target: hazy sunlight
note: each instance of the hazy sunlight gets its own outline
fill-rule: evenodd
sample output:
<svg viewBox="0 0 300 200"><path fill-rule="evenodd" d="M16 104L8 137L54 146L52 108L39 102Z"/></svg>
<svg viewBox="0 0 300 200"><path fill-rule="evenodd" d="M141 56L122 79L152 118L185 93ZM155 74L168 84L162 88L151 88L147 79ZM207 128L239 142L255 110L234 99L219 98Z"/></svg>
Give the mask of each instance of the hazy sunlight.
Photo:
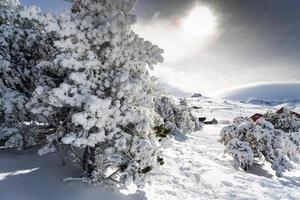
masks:
<svg viewBox="0 0 300 200"><path fill-rule="evenodd" d="M189 13L187 17L182 20L182 27L185 32L189 35L195 37L201 37L209 35L213 33L214 33L217 24L216 22L216 18L213 14L211 10L207 7L197 6Z"/></svg>

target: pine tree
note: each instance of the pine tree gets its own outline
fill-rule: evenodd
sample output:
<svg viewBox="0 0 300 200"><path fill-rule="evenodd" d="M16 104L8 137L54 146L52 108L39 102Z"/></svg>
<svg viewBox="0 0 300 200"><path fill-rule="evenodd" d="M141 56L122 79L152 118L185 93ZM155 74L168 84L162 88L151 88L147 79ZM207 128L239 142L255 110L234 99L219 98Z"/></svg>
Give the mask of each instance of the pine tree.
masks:
<svg viewBox="0 0 300 200"><path fill-rule="evenodd" d="M155 78L150 75L149 71L157 64L163 61L162 55L163 51L157 46L141 38L131 30L131 26L136 22L136 17L133 13L136 0L69 0L73 5L71 11L61 14L58 18L48 13L43 15L37 7L24 8L16 1L1 1L0 48L0 89L1 121L0 142L7 146L26 147L38 143L45 144L38 152L42 155L59 150L63 161L64 153L72 153L80 163L85 176L91 183L122 184L134 183L141 186L149 181L149 171L164 163L159 150L161 140L168 137L170 131L183 133L194 131L200 127L191 114L187 104L177 105L167 98L165 105ZM78 155L75 151L79 149L84 151L83 156ZM163 106L169 109L171 116L166 115ZM71 151L65 151L67 146Z"/></svg>
<svg viewBox="0 0 300 200"><path fill-rule="evenodd" d="M19 0L1 0L0 3L1 7L5 6L8 7L12 8L20 5L20 4Z"/></svg>
<svg viewBox="0 0 300 200"><path fill-rule="evenodd" d="M132 0L125 1L115 0L72 0L73 5L71 11L62 15L58 22L60 28L58 39L53 42L58 50L53 60L39 65L43 71L47 69L53 73L44 73L50 81L44 82L39 82L29 105L33 113L39 118L43 118L57 130L53 135L48 136L49 144L40 151L41 154L53 151L55 141L78 148L86 148L82 161L82 167L86 176L92 183L104 182L110 184L118 183L123 184L131 182L141 185L148 181L148 173L158 165L158 140L155 133L155 122L160 117L155 111L155 99L159 92L153 79L149 73L149 69L163 60L161 55L163 51L155 45L141 38L131 30L131 25L135 23L136 18L133 12L136 1Z"/></svg>
<svg viewBox="0 0 300 200"><path fill-rule="evenodd" d="M35 144L34 134L35 130L33 116L28 110L25 105L30 99L35 88L35 81L36 77L32 69L36 65L51 51L45 41L45 35L43 32L43 26L38 23L37 21L22 17L21 13L29 15L33 8L27 9L21 6L17 0L2 0L0 3L0 118L0 143L1 143L8 147L14 147L21 148Z"/></svg>
<svg viewBox="0 0 300 200"><path fill-rule="evenodd" d="M163 121L164 126L171 131L172 134L177 133L184 134L193 132L201 129L201 126L199 122L191 113L191 111L188 106L186 99L184 99L177 105L171 97L164 96L160 96L156 101L156 111L161 117Z"/></svg>

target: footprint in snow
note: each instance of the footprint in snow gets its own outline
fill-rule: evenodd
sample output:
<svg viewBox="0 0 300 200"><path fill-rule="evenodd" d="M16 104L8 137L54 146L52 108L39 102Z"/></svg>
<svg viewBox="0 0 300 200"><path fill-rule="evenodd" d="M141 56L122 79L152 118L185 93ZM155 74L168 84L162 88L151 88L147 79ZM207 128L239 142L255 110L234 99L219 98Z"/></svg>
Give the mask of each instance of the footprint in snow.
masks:
<svg viewBox="0 0 300 200"><path fill-rule="evenodd" d="M221 183L226 186L231 187L235 186L231 183L226 181L222 181Z"/></svg>

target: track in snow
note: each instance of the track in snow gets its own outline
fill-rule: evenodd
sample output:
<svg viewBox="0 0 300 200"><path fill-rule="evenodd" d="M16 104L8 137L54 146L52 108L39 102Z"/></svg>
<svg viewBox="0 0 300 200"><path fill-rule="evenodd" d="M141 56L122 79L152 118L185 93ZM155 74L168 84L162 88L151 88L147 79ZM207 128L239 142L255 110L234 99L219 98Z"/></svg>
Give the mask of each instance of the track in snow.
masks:
<svg viewBox="0 0 300 200"><path fill-rule="evenodd" d="M151 200L166 199L174 200L213 199L300 199L300 193L299 189L300 183L300 174L299 169L285 174L285 177L281 178L275 177L272 171L266 167L257 166L248 173L240 170L237 171L230 162L230 158L226 158L223 153L224 147L217 142L219 133L222 127L220 124L215 126L205 126L202 131L187 135L185 142L180 138L174 142L170 148L164 151L166 164L157 172L153 176L153 185L146 188L147 198Z"/></svg>

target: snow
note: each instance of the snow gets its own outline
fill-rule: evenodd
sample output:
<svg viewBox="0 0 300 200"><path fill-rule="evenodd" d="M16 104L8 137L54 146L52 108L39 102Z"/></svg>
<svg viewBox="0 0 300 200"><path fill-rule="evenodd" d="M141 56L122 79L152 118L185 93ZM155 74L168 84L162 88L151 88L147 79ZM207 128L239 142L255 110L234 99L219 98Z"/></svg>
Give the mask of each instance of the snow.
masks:
<svg viewBox="0 0 300 200"><path fill-rule="evenodd" d="M224 157L224 149L216 142L219 138L218 134L222 125L216 125L212 126L205 126L202 131L189 135L183 142L181 137L174 142L171 147L164 153L166 165L161 168L154 176L154 180L153 185L146 188L146 192L148 199L225 199L299 199L300 193L298 189L300 182L298 178L300 174L299 168L296 172L286 173L283 178L277 178L270 168L270 166L262 168L258 167L247 173L243 171L238 171L231 165L229 157Z"/></svg>
<svg viewBox="0 0 300 200"><path fill-rule="evenodd" d="M189 98L188 101L189 101L191 105L198 107L202 109L194 109L194 110L193 114L198 117L207 117L208 120L215 118L220 122L223 124L228 124L235 118L239 116L249 116L249 117L256 113L264 113L270 110L274 111L278 109L276 108L271 106L267 106L255 105L229 100L217 99L212 99L203 97L201 98Z"/></svg>
<svg viewBox="0 0 300 200"><path fill-rule="evenodd" d="M62 167L55 153L53 154L41 157L36 154L37 149L29 150L25 152L17 152L10 150L1 149L0 152L1 163L0 168L0 200L41 200L39 199L47 200L97 200L101 199L110 200L128 200L139 195L125 195L116 191L114 192L110 189L101 188L100 186L95 186L85 185L80 181L63 182L63 179L67 177L76 177L80 172L76 164L70 164L66 167Z"/></svg>
<svg viewBox="0 0 300 200"><path fill-rule="evenodd" d="M149 200L170 199L175 200L230 199L299 199L300 195L300 167L296 165L292 171L285 172L282 178L276 177L275 173L267 163L263 166L256 164L247 172L235 168L231 157L223 154L225 147L218 143L220 131L225 125L219 124L217 125L205 125L203 130L185 135L175 135L171 144L163 151L163 155L165 164L152 172L152 185L148 185L143 189L137 191L133 186L126 189L114 190L100 186L91 186L75 180L63 182L64 178L72 177L76 178L80 172L77 165L70 162L65 167L61 167L58 155L52 154L42 157L38 156L35 149L22 152L0 149L1 164L0 169L0 200L36 200L43 199L48 200L52 199L59 200L92 200L96 199L115 200L120 199ZM189 104L204 107L194 112L199 116L206 114L217 119L232 121L235 116L242 115L247 116L257 112L263 113L267 110L276 108L270 107L244 104L232 101L215 100L203 98L188 99Z"/></svg>

